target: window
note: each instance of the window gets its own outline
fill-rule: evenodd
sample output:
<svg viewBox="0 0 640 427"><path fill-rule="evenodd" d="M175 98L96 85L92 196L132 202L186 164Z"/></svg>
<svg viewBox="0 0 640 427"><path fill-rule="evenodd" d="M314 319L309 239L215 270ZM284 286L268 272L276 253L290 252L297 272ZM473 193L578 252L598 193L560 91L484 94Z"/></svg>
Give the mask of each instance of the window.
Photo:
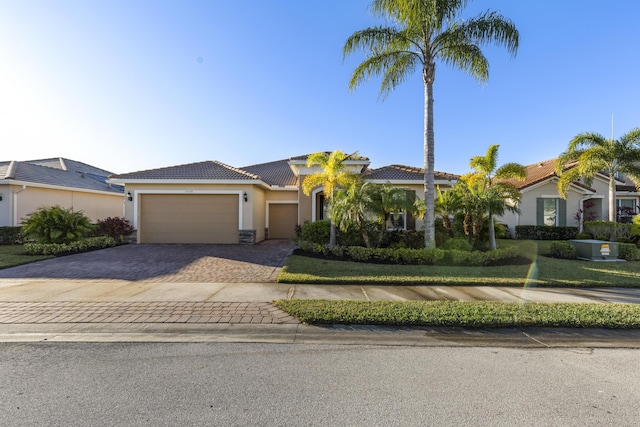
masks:
<svg viewBox="0 0 640 427"><path fill-rule="evenodd" d="M537 225L554 226L566 226L566 200L559 198L537 198Z"/></svg>
<svg viewBox="0 0 640 427"><path fill-rule="evenodd" d="M387 230L406 230L406 212L395 212L390 214L389 218L387 221Z"/></svg>
<svg viewBox="0 0 640 427"><path fill-rule="evenodd" d="M618 222L631 222L632 217L637 214L637 210L636 199L616 199L617 211L617 218Z"/></svg>

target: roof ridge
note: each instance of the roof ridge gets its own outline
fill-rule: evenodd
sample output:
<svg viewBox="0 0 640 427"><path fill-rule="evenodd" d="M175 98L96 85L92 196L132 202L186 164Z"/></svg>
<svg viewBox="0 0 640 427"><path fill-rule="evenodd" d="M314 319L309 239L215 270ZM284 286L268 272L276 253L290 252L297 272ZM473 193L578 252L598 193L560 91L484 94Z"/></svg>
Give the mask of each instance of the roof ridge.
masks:
<svg viewBox="0 0 640 427"><path fill-rule="evenodd" d="M239 168L234 167L224 163L216 160L212 160L211 162L217 164L234 171L243 174L247 175L253 178L253 179L257 179L262 180L262 177Z"/></svg>
<svg viewBox="0 0 640 427"><path fill-rule="evenodd" d="M17 166L18 161L12 160L11 160L4 177L4 179L11 179L15 177L15 173Z"/></svg>

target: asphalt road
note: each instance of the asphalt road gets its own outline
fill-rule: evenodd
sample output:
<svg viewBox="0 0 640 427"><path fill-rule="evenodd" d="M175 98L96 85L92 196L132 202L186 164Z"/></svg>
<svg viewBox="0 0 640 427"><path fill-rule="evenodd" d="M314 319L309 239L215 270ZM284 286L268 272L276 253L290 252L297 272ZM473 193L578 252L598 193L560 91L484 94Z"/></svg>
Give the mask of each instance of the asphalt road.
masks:
<svg viewBox="0 0 640 427"><path fill-rule="evenodd" d="M477 426L553 426L639 425L640 415L640 351L624 349L542 349L354 346L326 345L114 343L2 343L0 347L0 425L5 426L218 426L420 426L427 425L450 426L472 425Z"/></svg>

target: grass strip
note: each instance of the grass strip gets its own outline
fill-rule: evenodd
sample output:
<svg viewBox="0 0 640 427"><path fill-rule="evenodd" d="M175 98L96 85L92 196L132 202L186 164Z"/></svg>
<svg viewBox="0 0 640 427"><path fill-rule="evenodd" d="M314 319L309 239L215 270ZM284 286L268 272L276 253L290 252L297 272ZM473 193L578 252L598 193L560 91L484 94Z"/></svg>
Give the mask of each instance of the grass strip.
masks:
<svg viewBox="0 0 640 427"><path fill-rule="evenodd" d="M2 245L0 248L0 269L21 265L52 258L54 257L50 255L27 255L23 245Z"/></svg>
<svg viewBox="0 0 640 427"><path fill-rule="evenodd" d="M282 299L275 301L275 305L304 322L310 324L356 324L402 326L454 326L472 328L545 327L595 328L622 329L640 328L640 306L629 304L543 303L481 302L447 301L367 301L296 299L289 300Z"/></svg>

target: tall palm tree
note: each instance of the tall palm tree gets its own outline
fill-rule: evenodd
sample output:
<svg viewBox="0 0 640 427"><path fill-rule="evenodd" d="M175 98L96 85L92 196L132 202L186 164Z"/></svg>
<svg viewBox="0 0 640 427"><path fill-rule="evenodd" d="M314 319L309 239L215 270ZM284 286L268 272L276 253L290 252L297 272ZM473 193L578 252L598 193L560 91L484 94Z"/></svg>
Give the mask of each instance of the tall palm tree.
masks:
<svg viewBox="0 0 640 427"><path fill-rule="evenodd" d="M512 22L496 12L488 11L468 20L458 18L470 0L373 0L371 5L373 13L391 22L391 26L372 27L353 33L346 41L343 50L344 58L361 49L367 58L355 68L348 85L351 90L375 75L383 75L379 94L384 98L420 66L424 89L424 185L426 214L425 219L425 248L435 248L435 224L434 205L435 201L433 87L435 78L436 60L460 69L480 81L487 81L489 73L489 64L480 47L493 43L504 47L513 55L517 52L519 33Z"/></svg>
<svg viewBox="0 0 640 427"><path fill-rule="evenodd" d="M560 178L558 182L558 191L564 199L571 183L576 181L580 178L585 178L587 182L591 181L596 174L604 172L609 174L609 221L616 222L616 208L615 177L616 173L623 173L633 181L636 186L640 186L640 128L635 128L617 139L608 139L599 134L586 132L577 135L569 143L567 149L558 158L555 165L556 173ZM577 162L574 167L565 169L565 165L572 162Z"/></svg>
<svg viewBox="0 0 640 427"><path fill-rule="evenodd" d="M302 187L304 194L309 195L315 187L322 186L325 200L331 205L336 188L349 186L358 177L346 170L345 160L349 157L340 150L336 150L328 154L323 152L319 152L309 155L307 162L307 167L318 166L323 170L306 176L302 183ZM336 245L335 221L330 213L331 228L330 226L330 248ZM357 156L356 152L351 156Z"/></svg>
<svg viewBox="0 0 640 427"><path fill-rule="evenodd" d="M505 209L504 204L508 198L516 202L521 198L519 190L511 183L504 180L515 179L521 181L526 180L527 174L526 169L523 165L516 163L507 163L499 167L497 166L499 145L495 144L489 146L488 150L484 156L473 156L470 160L469 165L482 180L486 189L492 189L497 195L504 194L503 203L494 203L489 205L488 213L489 217L489 247L491 250L496 249L495 230L493 219L494 215L502 215Z"/></svg>

